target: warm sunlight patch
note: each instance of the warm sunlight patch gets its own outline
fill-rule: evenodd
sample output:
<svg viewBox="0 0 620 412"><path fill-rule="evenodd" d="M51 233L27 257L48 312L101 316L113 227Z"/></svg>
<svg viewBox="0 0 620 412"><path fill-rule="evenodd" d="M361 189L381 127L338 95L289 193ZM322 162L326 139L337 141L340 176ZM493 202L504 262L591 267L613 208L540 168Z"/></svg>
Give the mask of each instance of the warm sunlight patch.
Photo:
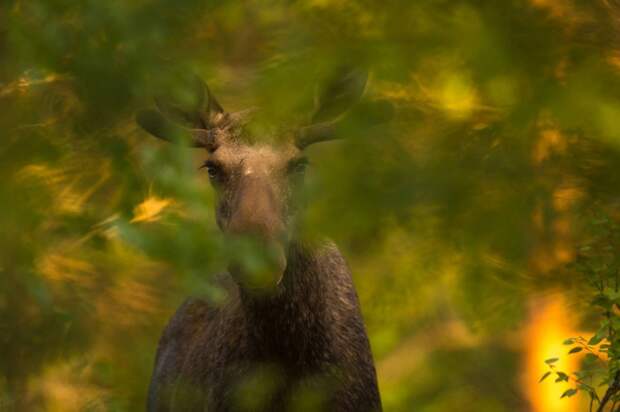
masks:
<svg viewBox="0 0 620 412"><path fill-rule="evenodd" d="M564 382L554 383L555 376L551 376L541 383L538 382L542 375L549 370L544 361L550 358L560 358L555 365L557 369L569 374L578 368L578 357L567 357L567 346L563 345L564 340L576 334L567 320L570 319L566 303L561 295L555 295L546 300L537 300L531 303L531 319L525 335L525 341L530 345L526 348L525 357L525 372L523 376L523 385L525 394L531 403L533 412L577 412L578 397L560 399L562 393L572 386Z"/></svg>

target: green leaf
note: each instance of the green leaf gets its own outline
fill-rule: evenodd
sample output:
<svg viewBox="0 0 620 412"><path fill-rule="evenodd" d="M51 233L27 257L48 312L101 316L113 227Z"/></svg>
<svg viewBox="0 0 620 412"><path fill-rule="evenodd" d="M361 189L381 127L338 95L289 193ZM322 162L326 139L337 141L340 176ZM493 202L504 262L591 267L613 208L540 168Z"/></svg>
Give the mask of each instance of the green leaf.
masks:
<svg viewBox="0 0 620 412"><path fill-rule="evenodd" d="M574 354L582 351L584 349L581 347L575 347L571 349L568 353L569 354Z"/></svg>
<svg viewBox="0 0 620 412"><path fill-rule="evenodd" d="M551 371L549 371L542 375L543 376L539 379L539 383L545 380L551 373Z"/></svg>
<svg viewBox="0 0 620 412"><path fill-rule="evenodd" d="M598 358L596 355L595 355L591 353L589 353L585 355L584 360L587 362L593 362L599 359Z"/></svg>
<svg viewBox="0 0 620 412"><path fill-rule="evenodd" d="M555 381L556 383L564 381L568 382L569 378L569 376L565 373L560 371L556 373L558 377Z"/></svg>
<svg viewBox="0 0 620 412"><path fill-rule="evenodd" d="M610 308L612 302L609 297L603 294L597 294L590 303L593 305L599 306L606 309Z"/></svg>
<svg viewBox="0 0 620 412"><path fill-rule="evenodd" d="M593 336L592 336L588 342L589 345L596 345L600 343L603 339L605 339L607 332L605 329L601 329Z"/></svg>
<svg viewBox="0 0 620 412"><path fill-rule="evenodd" d="M600 401L596 392L593 388L587 385L583 384L579 384L577 388L578 388L578 390L586 391L589 395L590 399L598 401Z"/></svg>
<svg viewBox="0 0 620 412"><path fill-rule="evenodd" d="M561 398L568 397L570 397L574 395L579 391L576 389L571 388L571 389L566 390L561 396Z"/></svg>
<svg viewBox="0 0 620 412"><path fill-rule="evenodd" d="M588 371L577 371L573 373L578 380L583 380L585 377L590 375L590 372Z"/></svg>
<svg viewBox="0 0 620 412"><path fill-rule="evenodd" d="M556 357L554 358L550 358L545 360L544 362L549 365L551 365L558 361L560 359Z"/></svg>
<svg viewBox="0 0 620 412"><path fill-rule="evenodd" d="M574 344L575 340L575 338L570 338L566 339L563 343L563 345L570 345Z"/></svg>
<svg viewBox="0 0 620 412"><path fill-rule="evenodd" d="M616 291L615 289L609 287L604 289L604 293L611 301L615 301L616 299L620 298L620 291Z"/></svg>

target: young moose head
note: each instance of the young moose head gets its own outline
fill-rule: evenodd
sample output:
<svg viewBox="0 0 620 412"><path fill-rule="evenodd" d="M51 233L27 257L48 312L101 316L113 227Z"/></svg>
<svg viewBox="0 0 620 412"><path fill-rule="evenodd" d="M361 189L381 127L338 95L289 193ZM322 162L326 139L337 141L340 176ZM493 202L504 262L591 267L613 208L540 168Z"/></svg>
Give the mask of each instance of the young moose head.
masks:
<svg viewBox="0 0 620 412"><path fill-rule="evenodd" d="M301 127L287 140L278 144L251 143L243 134L243 124L248 112L227 113L213 96L204 82L196 77L192 108L188 109L160 98L155 100L158 110L145 110L137 114L137 123L149 133L161 139L187 142L192 146L206 149L207 158L203 166L207 169L210 181L217 193L216 219L221 230L228 234L254 238L272 254L275 268L271 277L278 285L286 271L289 240L296 210L295 191L302 182L307 161L304 155L304 149L311 144L332 139L334 126L338 117L362 95L366 81L366 72L354 69L336 77L327 86L324 93L319 96L317 109L309 126Z"/></svg>

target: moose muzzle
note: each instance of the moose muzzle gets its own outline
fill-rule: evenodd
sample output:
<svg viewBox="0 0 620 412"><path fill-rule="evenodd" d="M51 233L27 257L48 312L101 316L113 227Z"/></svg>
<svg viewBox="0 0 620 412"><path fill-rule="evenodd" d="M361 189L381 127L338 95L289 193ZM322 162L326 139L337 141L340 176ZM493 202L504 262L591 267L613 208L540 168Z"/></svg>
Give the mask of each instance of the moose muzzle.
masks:
<svg viewBox="0 0 620 412"><path fill-rule="evenodd" d="M244 287L255 290L271 290L281 283L287 266L286 252L287 240L287 233L283 215L283 203L273 185L266 179L247 176L240 181L231 200L229 216L223 230L229 234L237 245L231 266L231 272Z"/></svg>

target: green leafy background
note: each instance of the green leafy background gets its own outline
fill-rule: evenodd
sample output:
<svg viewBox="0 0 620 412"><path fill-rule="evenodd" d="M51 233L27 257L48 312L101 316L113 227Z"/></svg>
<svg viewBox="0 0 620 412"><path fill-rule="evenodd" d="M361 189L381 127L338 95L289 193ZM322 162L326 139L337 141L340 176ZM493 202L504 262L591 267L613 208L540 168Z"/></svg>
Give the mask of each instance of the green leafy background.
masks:
<svg viewBox="0 0 620 412"><path fill-rule="evenodd" d="M536 383L552 353L536 357L552 337L541 332L559 327L590 331L595 323L583 302L584 285L568 267L584 232L583 211L598 207L617 217L620 201L620 8L614 0L407 1L403 0L206 1L120 0L96 1L33 0L1 2L0 9L0 339L0 410L101 411L143 411L158 335L176 307L187 295L219 296L210 276L222 267L228 253L214 224L212 193L204 173L196 171L205 155L151 139L134 123L134 114L167 87L169 71L195 72L205 78L225 109L260 108L254 128L257 137L277 136L309 119L316 85L343 63L370 68L365 102L387 102L391 120L378 124L368 119L378 111L354 110L340 132L344 140L312 147L305 226L336 241L352 267L376 361L385 411L499 411L566 410L583 406L579 397L559 400L551 382ZM555 316L544 315L549 301L562 301Z"/></svg>

